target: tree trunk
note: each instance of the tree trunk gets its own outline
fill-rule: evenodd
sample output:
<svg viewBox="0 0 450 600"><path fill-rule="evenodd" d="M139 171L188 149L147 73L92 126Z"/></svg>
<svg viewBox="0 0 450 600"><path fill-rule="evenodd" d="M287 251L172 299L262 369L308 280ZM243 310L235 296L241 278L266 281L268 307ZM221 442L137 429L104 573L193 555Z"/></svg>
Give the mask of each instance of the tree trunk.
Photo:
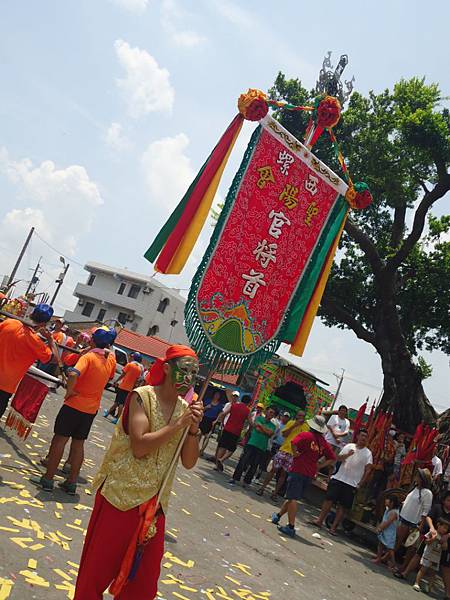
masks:
<svg viewBox="0 0 450 600"><path fill-rule="evenodd" d="M392 412L394 424L403 431L413 433L420 422L435 423L437 416L424 391L420 374L409 353L404 341L389 335L383 326L377 337L379 341L377 345L381 358L384 377L384 390L380 405L381 410Z"/></svg>

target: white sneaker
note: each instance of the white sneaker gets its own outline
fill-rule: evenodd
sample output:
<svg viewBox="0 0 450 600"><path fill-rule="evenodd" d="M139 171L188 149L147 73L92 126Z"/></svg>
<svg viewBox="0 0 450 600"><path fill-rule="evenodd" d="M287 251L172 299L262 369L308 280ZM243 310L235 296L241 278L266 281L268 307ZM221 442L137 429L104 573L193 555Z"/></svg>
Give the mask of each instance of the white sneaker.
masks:
<svg viewBox="0 0 450 600"><path fill-rule="evenodd" d="M420 585L418 584L414 584L413 587L414 590L418 592L421 592L422 591Z"/></svg>

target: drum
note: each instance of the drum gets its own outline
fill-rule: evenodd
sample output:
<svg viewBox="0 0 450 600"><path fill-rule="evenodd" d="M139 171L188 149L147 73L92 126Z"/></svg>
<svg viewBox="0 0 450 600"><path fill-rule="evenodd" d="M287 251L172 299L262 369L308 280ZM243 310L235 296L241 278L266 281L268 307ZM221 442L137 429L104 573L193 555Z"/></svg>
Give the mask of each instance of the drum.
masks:
<svg viewBox="0 0 450 600"><path fill-rule="evenodd" d="M21 381L12 400L10 409L6 420L5 427L14 430L21 439L25 440L31 432L32 426L35 422L50 387L55 389L60 382L57 378L51 376L34 367L30 367L28 372Z"/></svg>

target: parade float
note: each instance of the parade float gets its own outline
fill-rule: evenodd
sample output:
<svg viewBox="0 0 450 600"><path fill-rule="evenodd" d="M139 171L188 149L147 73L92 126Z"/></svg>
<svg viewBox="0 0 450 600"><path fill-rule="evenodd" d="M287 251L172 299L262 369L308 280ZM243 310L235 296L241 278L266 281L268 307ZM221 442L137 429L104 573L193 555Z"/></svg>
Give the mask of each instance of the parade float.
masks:
<svg viewBox="0 0 450 600"><path fill-rule="evenodd" d="M257 379L252 398L254 404L261 404L265 406L275 405L282 411L286 411L293 415L299 410L304 410L308 418L330 407L335 399L333 395L319 384L329 385L324 381L319 379L312 374L299 368L285 360L275 356L259 366Z"/></svg>

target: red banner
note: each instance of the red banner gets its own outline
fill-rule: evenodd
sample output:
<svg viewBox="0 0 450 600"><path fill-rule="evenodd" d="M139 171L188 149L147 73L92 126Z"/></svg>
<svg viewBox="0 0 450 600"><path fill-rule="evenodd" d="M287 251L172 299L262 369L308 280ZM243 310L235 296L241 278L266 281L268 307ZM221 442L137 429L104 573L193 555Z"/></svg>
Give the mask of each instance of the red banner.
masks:
<svg viewBox="0 0 450 600"><path fill-rule="evenodd" d="M210 343L217 349L239 355L253 354L276 338L283 324L283 318L301 283L303 276L326 224L341 192L345 193L345 184L302 145L270 117L266 117L253 151L241 168L245 169L231 207L213 252L205 266L196 295L197 313Z"/></svg>

